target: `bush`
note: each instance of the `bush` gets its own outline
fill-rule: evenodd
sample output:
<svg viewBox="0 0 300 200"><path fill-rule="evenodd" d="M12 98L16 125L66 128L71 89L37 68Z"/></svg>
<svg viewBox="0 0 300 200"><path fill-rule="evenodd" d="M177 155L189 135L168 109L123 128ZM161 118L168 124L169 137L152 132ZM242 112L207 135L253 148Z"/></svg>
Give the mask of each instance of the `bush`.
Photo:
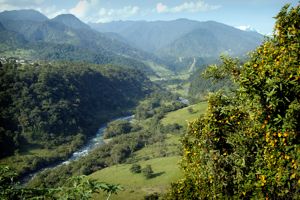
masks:
<svg viewBox="0 0 300 200"><path fill-rule="evenodd" d="M141 173L141 166L140 165L135 163L135 164L132 165L130 169L131 172L134 173Z"/></svg>
<svg viewBox="0 0 300 200"><path fill-rule="evenodd" d="M131 123L125 120L117 120L108 124L107 128L105 130L103 137L105 138L109 138L117 136L122 134L126 134L130 132L132 128Z"/></svg>
<svg viewBox="0 0 300 200"><path fill-rule="evenodd" d="M152 169L151 165L147 165L146 167L142 169L142 172L144 176L148 179L152 178L154 173Z"/></svg>
<svg viewBox="0 0 300 200"><path fill-rule="evenodd" d="M193 114L195 112L193 108L191 107L190 107L187 109L190 114Z"/></svg>
<svg viewBox="0 0 300 200"><path fill-rule="evenodd" d="M149 194L144 197L144 200L158 200L159 198L159 197L158 193L151 193L153 194Z"/></svg>

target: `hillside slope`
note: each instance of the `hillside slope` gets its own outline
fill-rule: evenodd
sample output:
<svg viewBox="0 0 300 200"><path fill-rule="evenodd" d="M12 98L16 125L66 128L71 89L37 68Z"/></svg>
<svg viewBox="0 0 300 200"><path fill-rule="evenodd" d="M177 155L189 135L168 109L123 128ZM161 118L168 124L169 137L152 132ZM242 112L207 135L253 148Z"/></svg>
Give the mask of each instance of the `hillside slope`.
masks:
<svg viewBox="0 0 300 200"><path fill-rule="evenodd" d="M21 151L23 146L29 144L37 144L42 147L56 146L65 142L72 136L80 134L86 138L90 135L95 133L101 123L109 119L126 112L135 106L139 100L151 92L154 88L153 84L146 78L144 74L137 70L119 67L110 65L106 66L71 63L37 64L16 64L13 60L6 63L2 63L0 71L1 88L0 103L1 107L0 118L0 133L1 152L0 157L11 155L17 149Z"/></svg>
<svg viewBox="0 0 300 200"><path fill-rule="evenodd" d="M170 44L158 50L159 54L170 56L183 57L218 57L222 53L226 53L233 56L241 56L245 55L249 51L255 49L260 43L262 39L261 35L255 32L250 32L242 31L226 25L216 22L211 21L207 22L204 22L198 25L200 28L195 29L184 35L178 38Z"/></svg>

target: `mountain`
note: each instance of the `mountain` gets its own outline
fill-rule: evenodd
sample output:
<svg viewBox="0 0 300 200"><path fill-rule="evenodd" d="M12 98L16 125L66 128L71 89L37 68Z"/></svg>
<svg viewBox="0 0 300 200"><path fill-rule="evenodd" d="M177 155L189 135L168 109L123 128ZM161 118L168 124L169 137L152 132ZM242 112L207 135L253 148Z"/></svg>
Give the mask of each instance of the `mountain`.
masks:
<svg viewBox="0 0 300 200"><path fill-rule="evenodd" d="M242 55L255 48L262 41L263 36L255 32L248 32L220 23L212 21L201 22L185 19L177 19L179 20L167 21L156 21L152 22L140 21L135 22L131 21L121 21L106 23L90 24L91 27L101 32L113 32L117 33L136 46L144 50L155 54L161 57L166 57L170 56L175 58L182 57L218 57L220 53L225 52L235 56L238 55Z"/></svg>
<svg viewBox="0 0 300 200"><path fill-rule="evenodd" d="M14 53L19 52L22 56L26 55L30 59L57 60L82 61L90 62L98 64L104 64L111 63L121 65L125 65L140 69L150 75L157 75L162 71L166 71L178 72L187 70L191 72L198 68L198 64L203 65L209 63L219 57L220 54L225 52L233 56L242 56L259 45L263 38L263 36L255 32L249 32L240 30L230 26L212 21L202 22L185 19L181 19L170 21L156 21L152 22L142 21L120 21L101 24L93 24L87 25L71 14L65 14L49 19L37 11L31 10L21 10L17 11L7 11L0 13L0 21L7 32L1 32L0 37L4 40L7 36L12 41L16 34L24 39L14 44L9 51L7 46L0 46L0 52L6 52L5 55L19 56Z"/></svg>
<svg viewBox="0 0 300 200"><path fill-rule="evenodd" d="M71 28L76 29L90 29L90 27L86 24L79 20L78 18L71 14L62 14L60 15L59 15L52 19L52 21L59 22Z"/></svg>
<svg viewBox="0 0 300 200"><path fill-rule="evenodd" d="M0 21L0 49L10 49L23 44L27 42L26 41L23 36L15 32L7 30L6 29Z"/></svg>
<svg viewBox="0 0 300 200"><path fill-rule="evenodd" d="M217 22L211 21L207 21L209 22L204 22L199 25L200 28L195 29L184 35L176 39L176 40L160 49L157 51L159 54L171 56L182 57L218 57L222 53L226 53L233 56L242 56L251 50L255 49L261 42L264 37L256 32L243 31L230 26L228 26Z"/></svg>
<svg viewBox="0 0 300 200"><path fill-rule="evenodd" d="M33 13L21 10L0 13L0 16L6 15L5 19L0 17L0 21L5 29L10 32L1 33L0 37L4 38L12 35L13 33L21 35L25 39L24 43L14 46L10 51L12 56L19 56L14 54L15 50L21 49L22 55L27 55L27 58L32 59L55 60L84 61L99 64L105 64L110 63L120 65L124 65L139 69L149 74L154 74L153 70L145 63L145 61L151 59L152 55L132 47L124 41L119 40L118 37L108 37L107 34L100 33L92 29L88 26L72 15L60 15L51 20L47 19L44 21L40 20L36 21L32 20ZM15 16L25 15L29 14L23 18L29 20L19 20ZM1 52L6 51L8 48L0 48ZM32 12L38 15L36 11ZM39 16L43 16L41 13Z"/></svg>
<svg viewBox="0 0 300 200"><path fill-rule="evenodd" d="M177 38L187 33L195 28L198 22L184 19L179 19L172 21L156 21L152 22L142 21L117 21L108 23L104 23L90 24L91 27L101 32L114 32L119 34L137 47L149 52L154 52L159 49L168 44L169 44Z"/></svg>
<svg viewBox="0 0 300 200"><path fill-rule="evenodd" d="M40 22L48 20L48 18L44 15L37 11L35 10L30 9L26 10L19 10L5 11L0 13L0 20L26 20Z"/></svg>

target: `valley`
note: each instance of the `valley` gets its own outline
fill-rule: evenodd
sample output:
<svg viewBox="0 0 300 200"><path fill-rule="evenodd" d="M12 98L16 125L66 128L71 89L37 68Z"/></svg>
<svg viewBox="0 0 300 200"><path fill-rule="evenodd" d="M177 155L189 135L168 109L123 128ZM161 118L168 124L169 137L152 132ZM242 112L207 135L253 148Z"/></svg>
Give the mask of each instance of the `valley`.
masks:
<svg viewBox="0 0 300 200"><path fill-rule="evenodd" d="M3 68L2 76L16 80L1 90L9 92L5 96L10 96L18 81L21 83L31 81L19 89L21 93L8 98L22 98L35 99L31 109L36 109L36 116L32 116L31 111L26 112L30 103L17 104L13 102L10 106L19 105L24 106L17 109L14 124L23 123L17 141L7 132L3 142L10 141L17 143L8 156L0 159L0 163L6 164L15 169L19 176L32 187L43 185L47 186L60 185L72 175L87 175L112 184L121 184L128 188L121 195L139 199L156 192L160 195L167 192L170 183L179 178L178 169L170 167L177 165L181 155L180 138L187 128L187 120L195 119L204 112L207 106L206 102L190 106L180 103L179 98L189 98L190 76L196 71L217 60L218 55L207 58L202 54L186 56L184 52L169 52L168 48L177 49L176 45L195 30L210 29L210 26L226 26L212 22L201 23L186 20L158 23L132 22L129 35L126 22L118 24L126 32L107 33L112 31L114 24L88 26L73 15L60 15L51 19L34 10L25 10L0 13L2 45L0 50ZM104 139L106 142L92 148L94 136L100 124L124 114L135 115L129 133ZM137 177L137 182L132 185L118 180L118 176L126 178L130 172L126 171L133 163L150 164L154 170L162 170L164 174L147 181L142 177ZM141 33L150 43L145 46L140 45L145 39L133 41L127 36L135 37L136 32L149 30L156 30L165 35L154 33ZM38 126L38 132L35 131L37 124L46 124L51 122L60 124L53 124L54 131L45 126ZM183 42L188 45L179 48L183 50L190 49L195 41ZM261 40L258 36L247 48L252 49ZM115 173L115 178L106 180L102 174ZM182 26L187 28L172 36L170 30L180 30ZM105 133L105 128L99 128L100 141ZM49 113L56 103L59 110ZM45 142L56 137L57 142ZM112 171L119 166L125 170ZM245 35L249 34L234 30L238 33ZM32 89L35 85L41 89ZM8 74L15 73L15 78ZM120 139L128 142L119 143ZM194 52L202 51L195 48ZM12 108L7 107L7 113ZM7 146L2 151L7 152ZM140 183L146 187L139 187ZM84 114L87 110L92 112ZM23 117L22 122L19 115ZM70 130L66 129L70 125ZM161 185L156 185L159 181Z"/></svg>
<svg viewBox="0 0 300 200"><path fill-rule="evenodd" d="M295 199L299 194L299 106L299 27L299 5L295 7L283 7L277 17L273 37L267 37L255 31L245 31L217 21L200 21L183 18L151 21L137 20L123 20L107 22L84 22L72 13L58 14L50 17L37 10L31 9L0 11L0 199L128 199L132 200L147 199L284 199ZM177 9L166 6L161 8L172 13ZM282 15L291 20L283 20ZM186 3L184 9L191 4Z"/></svg>

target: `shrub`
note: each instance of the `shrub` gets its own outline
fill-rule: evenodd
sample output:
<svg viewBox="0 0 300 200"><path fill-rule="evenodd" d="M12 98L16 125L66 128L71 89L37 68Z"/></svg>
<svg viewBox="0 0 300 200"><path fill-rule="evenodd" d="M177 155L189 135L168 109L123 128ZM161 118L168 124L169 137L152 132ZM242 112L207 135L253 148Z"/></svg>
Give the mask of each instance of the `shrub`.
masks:
<svg viewBox="0 0 300 200"><path fill-rule="evenodd" d="M142 169L142 172L144 176L148 179L152 178L154 173L152 169L151 165L147 165L146 167Z"/></svg>
<svg viewBox="0 0 300 200"><path fill-rule="evenodd" d="M134 173L141 173L141 166L140 165L135 163L135 164L132 165L130 169L131 172Z"/></svg>
<svg viewBox="0 0 300 200"><path fill-rule="evenodd" d="M159 198L159 197L158 193L151 193L153 194L149 194L144 197L144 200L158 200Z"/></svg>

